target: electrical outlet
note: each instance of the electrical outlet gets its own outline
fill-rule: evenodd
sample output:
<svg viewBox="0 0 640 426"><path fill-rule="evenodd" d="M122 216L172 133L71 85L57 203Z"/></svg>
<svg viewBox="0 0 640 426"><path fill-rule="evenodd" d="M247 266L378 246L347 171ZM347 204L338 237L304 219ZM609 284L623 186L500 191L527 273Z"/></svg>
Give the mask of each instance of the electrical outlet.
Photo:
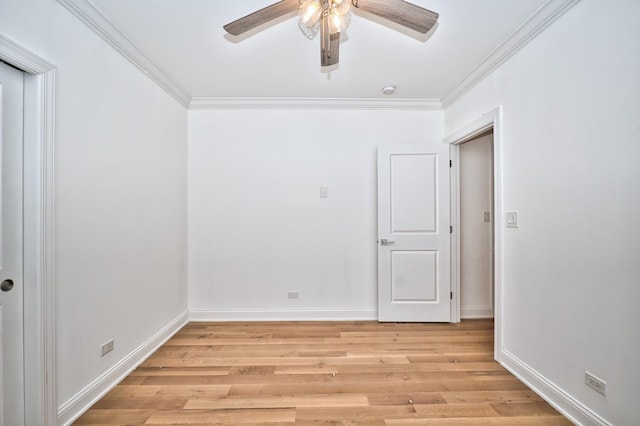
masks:
<svg viewBox="0 0 640 426"><path fill-rule="evenodd" d="M585 383L586 385L606 397L606 382L603 380L596 377L589 372L585 372Z"/></svg>
<svg viewBox="0 0 640 426"><path fill-rule="evenodd" d="M114 347L114 340L112 339L102 345L101 348L101 356L104 356L110 352L113 351Z"/></svg>
<svg viewBox="0 0 640 426"><path fill-rule="evenodd" d="M288 298L291 299L298 299L299 293L295 291L291 291L289 292L288 293Z"/></svg>

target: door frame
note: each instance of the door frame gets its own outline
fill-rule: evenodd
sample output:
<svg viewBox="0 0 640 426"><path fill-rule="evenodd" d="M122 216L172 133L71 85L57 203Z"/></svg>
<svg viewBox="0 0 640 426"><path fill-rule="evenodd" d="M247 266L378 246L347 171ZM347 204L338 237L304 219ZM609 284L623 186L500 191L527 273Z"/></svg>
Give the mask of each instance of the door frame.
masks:
<svg viewBox="0 0 640 426"><path fill-rule="evenodd" d="M52 426L56 424L57 412L55 389L54 242L54 200L55 66L32 51L0 33L0 59L5 62L25 72L24 86L24 138L23 142L24 164L23 181L24 305L24 337L25 353L24 357L25 375L25 423Z"/></svg>
<svg viewBox="0 0 640 426"><path fill-rule="evenodd" d="M451 302L451 322L460 322L460 231L460 193L459 189L460 179L459 156L460 145L473 139L488 131L493 130L493 217L494 223L492 236L494 245L493 261L494 297L494 358L499 362L501 358L503 335L502 319L503 315L503 246L503 230L504 226L503 209L502 114L502 108L498 106L478 119L458 129L444 139L444 143L450 144L450 158L452 162L450 182L451 202L451 223L453 227L451 238L451 283L453 294Z"/></svg>

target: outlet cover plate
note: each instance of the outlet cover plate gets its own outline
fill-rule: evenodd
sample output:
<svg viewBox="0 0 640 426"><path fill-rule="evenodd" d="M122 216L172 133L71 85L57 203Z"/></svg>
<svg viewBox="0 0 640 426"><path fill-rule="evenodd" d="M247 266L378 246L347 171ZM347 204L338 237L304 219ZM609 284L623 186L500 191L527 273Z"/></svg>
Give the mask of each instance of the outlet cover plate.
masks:
<svg viewBox="0 0 640 426"><path fill-rule="evenodd" d="M606 397L606 382L599 378L588 372L585 372L585 383L586 385L602 395Z"/></svg>
<svg viewBox="0 0 640 426"><path fill-rule="evenodd" d="M114 347L114 340L112 339L102 345L101 348L101 356L104 356L110 352L113 351Z"/></svg>

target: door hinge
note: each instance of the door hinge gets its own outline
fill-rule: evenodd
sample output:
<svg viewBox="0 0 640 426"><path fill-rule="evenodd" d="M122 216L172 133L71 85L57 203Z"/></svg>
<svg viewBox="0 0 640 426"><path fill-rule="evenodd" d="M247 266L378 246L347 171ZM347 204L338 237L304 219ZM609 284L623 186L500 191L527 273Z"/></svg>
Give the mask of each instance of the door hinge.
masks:
<svg viewBox="0 0 640 426"><path fill-rule="evenodd" d="M450 234L454 233L453 232L453 226L450 226Z"/></svg>
<svg viewBox="0 0 640 426"><path fill-rule="evenodd" d="M453 298L453 292L450 292L450 300L454 299Z"/></svg>
<svg viewBox="0 0 640 426"><path fill-rule="evenodd" d="M449 161L450 165L450 169L452 166L452 160Z"/></svg>

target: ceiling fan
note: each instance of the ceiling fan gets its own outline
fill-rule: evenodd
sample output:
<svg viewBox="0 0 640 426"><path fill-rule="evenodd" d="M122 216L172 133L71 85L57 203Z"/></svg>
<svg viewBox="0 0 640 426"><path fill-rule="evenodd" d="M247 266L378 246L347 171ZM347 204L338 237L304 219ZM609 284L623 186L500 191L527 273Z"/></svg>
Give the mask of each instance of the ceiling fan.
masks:
<svg viewBox="0 0 640 426"><path fill-rule="evenodd" d="M339 59L340 33L348 26L350 18L350 8L353 7L381 18L386 19L409 29L425 34L435 25L439 17L438 13L429 10L403 0L282 0L228 24L223 27L228 33L234 36L239 36L262 25L295 11L299 9L299 26L310 39L319 31L321 40L321 66L331 66L337 64Z"/></svg>

